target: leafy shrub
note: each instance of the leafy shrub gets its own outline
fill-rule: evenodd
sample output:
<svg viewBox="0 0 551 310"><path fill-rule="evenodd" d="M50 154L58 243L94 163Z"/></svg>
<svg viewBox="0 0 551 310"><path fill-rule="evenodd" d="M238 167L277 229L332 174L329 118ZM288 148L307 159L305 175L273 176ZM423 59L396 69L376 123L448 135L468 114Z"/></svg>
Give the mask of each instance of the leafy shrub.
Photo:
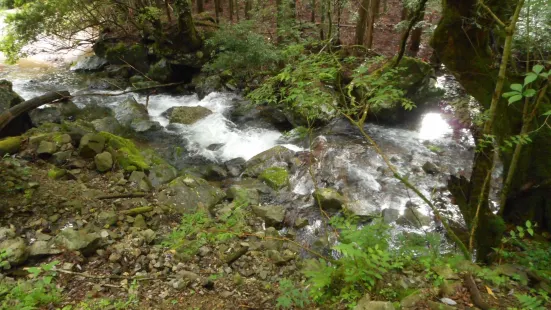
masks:
<svg viewBox="0 0 551 310"><path fill-rule="evenodd" d="M293 282L287 279L282 279L279 283L279 288L280 294L277 300L276 307L281 309L302 308L306 306L309 302L308 295L307 291L301 288L296 287Z"/></svg>

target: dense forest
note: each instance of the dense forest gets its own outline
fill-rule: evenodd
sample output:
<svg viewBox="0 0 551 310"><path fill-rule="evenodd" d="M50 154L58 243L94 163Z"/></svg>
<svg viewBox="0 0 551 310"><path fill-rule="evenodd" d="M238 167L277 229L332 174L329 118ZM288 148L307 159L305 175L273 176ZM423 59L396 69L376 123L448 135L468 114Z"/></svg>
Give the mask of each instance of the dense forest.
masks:
<svg viewBox="0 0 551 310"><path fill-rule="evenodd" d="M545 0L91 0L0 0L0 309L551 309L551 63L551 2Z"/></svg>

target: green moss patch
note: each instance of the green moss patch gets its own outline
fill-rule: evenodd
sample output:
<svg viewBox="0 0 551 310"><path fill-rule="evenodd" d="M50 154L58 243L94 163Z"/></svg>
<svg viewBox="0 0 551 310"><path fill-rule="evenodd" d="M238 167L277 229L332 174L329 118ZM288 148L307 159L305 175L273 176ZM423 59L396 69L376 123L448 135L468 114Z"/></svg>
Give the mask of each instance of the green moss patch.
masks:
<svg viewBox="0 0 551 310"><path fill-rule="evenodd" d="M123 169L127 171L142 170L147 170L151 167L148 162L140 152L135 145L131 140L120 137L107 132L100 132L99 134L105 138L106 142L106 150L113 154L116 163Z"/></svg>
<svg viewBox="0 0 551 310"><path fill-rule="evenodd" d="M13 154L18 152L20 148L22 142L22 138L19 136L15 137L9 137L2 140L0 140L0 156L2 156L6 154Z"/></svg>
<svg viewBox="0 0 551 310"><path fill-rule="evenodd" d="M271 167L266 169L259 175L259 179L260 179L273 189L278 190L289 185L289 179L288 172L285 168L277 167Z"/></svg>

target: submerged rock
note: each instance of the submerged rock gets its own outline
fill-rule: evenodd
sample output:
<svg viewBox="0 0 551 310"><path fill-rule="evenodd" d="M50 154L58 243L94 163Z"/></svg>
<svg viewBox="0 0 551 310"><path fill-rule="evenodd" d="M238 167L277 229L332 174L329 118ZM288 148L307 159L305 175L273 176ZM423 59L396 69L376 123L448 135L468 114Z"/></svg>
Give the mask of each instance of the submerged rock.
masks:
<svg viewBox="0 0 551 310"><path fill-rule="evenodd" d="M206 180L187 174L175 179L168 184L168 187L160 192L158 198L160 203L174 207L178 212L187 213L196 212L198 208L202 207L208 210L216 205L225 197L225 193L220 189L209 184Z"/></svg>
<svg viewBox="0 0 551 310"><path fill-rule="evenodd" d="M313 196L316 203L320 205L323 209L328 210L339 210L343 208L346 203L346 198L339 194L337 190L329 188L319 188L313 192Z"/></svg>
<svg viewBox="0 0 551 310"><path fill-rule="evenodd" d="M190 125L208 116L214 112L208 109L201 106L195 106L193 107L175 107L170 109L170 111L167 111L168 117L171 123L177 123L181 124Z"/></svg>

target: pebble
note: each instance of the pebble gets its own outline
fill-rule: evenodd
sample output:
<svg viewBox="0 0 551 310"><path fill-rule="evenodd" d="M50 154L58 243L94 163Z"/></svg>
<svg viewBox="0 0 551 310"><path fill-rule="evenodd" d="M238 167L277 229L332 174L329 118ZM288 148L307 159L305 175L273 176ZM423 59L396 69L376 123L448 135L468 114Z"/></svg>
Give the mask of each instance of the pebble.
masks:
<svg viewBox="0 0 551 310"><path fill-rule="evenodd" d="M440 301L445 304L452 306L458 305L456 304L458 303L453 300L449 298L445 297L446 298L441 298Z"/></svg>

